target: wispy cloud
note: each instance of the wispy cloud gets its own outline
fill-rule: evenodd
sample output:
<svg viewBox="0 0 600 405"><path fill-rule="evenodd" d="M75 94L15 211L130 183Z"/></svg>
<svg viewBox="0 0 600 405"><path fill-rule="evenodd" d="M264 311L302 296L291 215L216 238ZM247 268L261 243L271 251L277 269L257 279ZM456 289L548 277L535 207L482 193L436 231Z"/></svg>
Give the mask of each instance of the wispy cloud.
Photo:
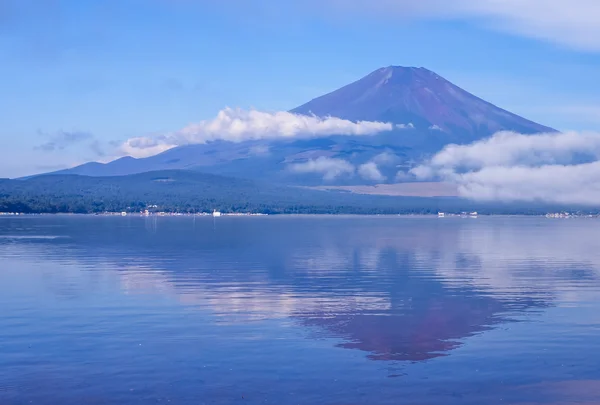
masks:
<svg viewBox="0 0 600 405"><path fill-rule="evenodd" d="M375 164L383 166L394 165L401 159L395 154L389 151L386 151L375 156L372 160Z"/></svg>
<svg viewBox="0 0 600 405"><path fill-rule="evenodd" d="M135 137L127 140L117 148L117 154L123 156L123 155L130 156L137 158L143 158L156 155L178 146L176 144L165 142L161 139L148 137Z"/></svg>
<svg viewBox="0 0 600 405"><path fill-rule="evenodd" d="M600 134L571 132L554 134L526 135L509 132L499 133L488 139L468 145L449 145L424 164L411 170L412 174L421 180L437 178L455 183L459 186L459 192L462 196L478 200L527 201L540 201L558 203L600 205Z"/></svg>
<svg viewBox="0 0 600 405"><path fill-rule="evenodd" d="M386 180L386 178L381 172L378 167L376 163L372 162L369 162L359 166L358 170L358 174L364 179L369 181L382 182Z"/></svg>
<svg viewBox="0 0 600 405"><path fill-rule="evenodd" d="M234 142L241 142L250 140L271 139L313 138L335 135L367 136L386 131L391 131L393 127L392 123L361 121L355 122L333 117L322 117L298 115L287 112L264 112L253 110L247 110L226 108L218 113L216 118L189 125L181 130L155 137L142 137L132 138L124 142L121 148L123 153L136 157L144 157L159 153L177 146L191 144L200 144L220 140Z"/></svg>
<svg viewBox="0 0 600 405"><path fill-rule="evenodd" d="M340 177L345 176L351 177L357 174L364 180L371 182L382 182L386 181L386 177L381 172L377 164L374 160L368 162L357 166L346 160L338 158L333 158L323 156L301 163L290 164L287 169L295 173L306 174L317 174L322 175L324 180L328 181L332 181Z"/></svg>
<svg viewBox="0 0 600 405"><path fill-rule="evenodd" d="M288 168L292 171L298 173L309 173L323 175L323 179L327 181L331 181L341 176L346 175L352 176L355 172L355 167L348 161L342 159L323 157L323 156L316 159L301 163L291 164Z"/></svg>
<svg viewBox="0 0 600 405"><path fill-rule="evenodd" d="M254 146L253 146L249 149L249 153L252 155L268 155L270 152L270 146L268 145L256 145Z"/></svg>
<svg viewBox="0 0 600 405"><path fill-rule="evenodd" d="M600 26L597 22L600 18L600 2L593 0L477 0L419 0L326 0L319 3L327 4L345 12L376 13L385 16L412 18L455 19L472 20L483 25L515 34L548 41L585 50L600 51Z"/></svg>
<svg viewBox="0 0 600 405"><path fill-rule="evenodd" d="M107 155L107 151L106 153L105 147L101 142L97 140L93 140L89 145L90 150L98 157L103 157Z"/></svg>
<svg viewBox="0 0 600 405"><path fill-rule="evenodd" d="M36 150L48 151L49 152L59 150L63 150L75 144L81 143L85 141L93 139L94 137L91 133L83 131L61 131L49 136L49 139L45 142L35 147ZM41 136L48 136L42 133Z"/></svg>

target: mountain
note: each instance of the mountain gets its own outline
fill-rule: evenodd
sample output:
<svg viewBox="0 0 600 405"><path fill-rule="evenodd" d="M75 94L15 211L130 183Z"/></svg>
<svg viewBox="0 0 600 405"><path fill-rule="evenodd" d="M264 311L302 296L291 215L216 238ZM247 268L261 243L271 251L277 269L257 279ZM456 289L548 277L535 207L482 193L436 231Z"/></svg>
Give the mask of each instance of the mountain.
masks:
<svg viewBox="0 0 600 405"><path fill-rule="evenodd" d="M205 144L180 146L155 156L139 159L127 157L105 164L93 162L57 173L96 176L124 175L160 170L185 169L236 177L265 180L283 184L312 185L328 184L347 185L388 182L395 183L398 172L405 172L414 164L451 143L464 144L489 136L500 130L511 130L523 133L534 133L554 131L550 128L533 122L497 107L469 93L427 69L395 66L379 69L357 81L291 110L295 114L337 117L354 121L369 120L395 123L394 130L371 136L332 136L327 138L266 141L251 141L236 143L218 141ZM340 165L342 172L323 173L320 169L299 172L290 169L295 165L310 162L318 159L326 160L322 165ZM360 170L361 165L369 164L368 170Z"/></svg>
<svg viewBox="0 0 600 405"><path fill-rule="evenodd" d="M458 133L472 139L487 136L502 130L512 130L523 133L549 132L554 130L523 118L500 108L477 97L455 85L433 72L424 68L390 66L376 70L362 79L313 100L291 111L300 114L314 114L318 116L333 116L354 121L380 121L401 124L412 123L416 128L425 129L433 127L448 133Z"/></svg>

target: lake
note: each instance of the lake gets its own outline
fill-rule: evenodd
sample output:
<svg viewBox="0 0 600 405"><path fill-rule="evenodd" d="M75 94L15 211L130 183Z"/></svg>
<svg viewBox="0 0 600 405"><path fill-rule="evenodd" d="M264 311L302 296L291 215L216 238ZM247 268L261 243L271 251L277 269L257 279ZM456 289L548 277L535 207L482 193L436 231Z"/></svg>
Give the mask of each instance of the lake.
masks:
<svg viewBox="0 0 600 405"><path fill-rule="evenodd" d="M600 219L555 219L524 217L437 218L421 217L154 217L37 216L0 218L0 404L325 404L329 405L430 404L600 404Z"/></svg>

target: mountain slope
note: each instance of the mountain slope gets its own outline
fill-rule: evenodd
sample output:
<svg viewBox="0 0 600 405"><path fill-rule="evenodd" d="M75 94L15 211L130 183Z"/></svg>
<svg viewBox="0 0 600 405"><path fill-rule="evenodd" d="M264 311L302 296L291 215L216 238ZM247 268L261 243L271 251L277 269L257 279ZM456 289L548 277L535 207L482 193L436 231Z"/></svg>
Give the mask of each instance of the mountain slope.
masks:
<svg viewBox="0 0 600 405"><path fill-rule="evenodd" d="M471 94L448 81L435 73L424 68L390 66L376 70L364 78L295 108L292 112L300 114L314 114L318 116L334 116L354 121L364 120L392 122L398 124L412 123L417 129L438 128L446 132L453 132L468 135L472 138L490 135L501 130L512 130L523 133L534 133L554 131L550 128L525 119L491 104Z"/></svg>

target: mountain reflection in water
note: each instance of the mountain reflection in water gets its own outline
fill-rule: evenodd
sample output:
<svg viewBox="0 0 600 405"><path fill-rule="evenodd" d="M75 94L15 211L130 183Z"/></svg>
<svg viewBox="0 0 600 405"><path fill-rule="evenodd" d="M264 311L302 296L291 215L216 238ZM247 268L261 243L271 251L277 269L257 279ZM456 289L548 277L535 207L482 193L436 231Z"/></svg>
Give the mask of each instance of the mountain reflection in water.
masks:
<svg viewBox="0 0 600 405"><path fill-rule="evenodd" d="M172 300L200 315L203 327L197 331L215 336L215 348L231 344L246 355L247 367L261 367L259 347L241 349L253 341L263 342L262 350L273 349L286 329L300 334L309 348L311 342L327 341L332 351L361 352L375 363L419 363L451 356L477 335L484 335L500 327L540 319L547 309L592 305L599 290L600 254L595 246L600 228L584 221L562 222L528 218L483 218L476 220L417 218L275 217L269 218L83 218L51 217L6 220L0 224L0 255L13 264L31 258L39 268L53 263L62 271L45 271L40 279L45 294L76 303L93 289L116 280L118 291L128 296ZM222 335L224 327L251 331L251 340ZM291 356L292 347L276 349Z"/></svg>

